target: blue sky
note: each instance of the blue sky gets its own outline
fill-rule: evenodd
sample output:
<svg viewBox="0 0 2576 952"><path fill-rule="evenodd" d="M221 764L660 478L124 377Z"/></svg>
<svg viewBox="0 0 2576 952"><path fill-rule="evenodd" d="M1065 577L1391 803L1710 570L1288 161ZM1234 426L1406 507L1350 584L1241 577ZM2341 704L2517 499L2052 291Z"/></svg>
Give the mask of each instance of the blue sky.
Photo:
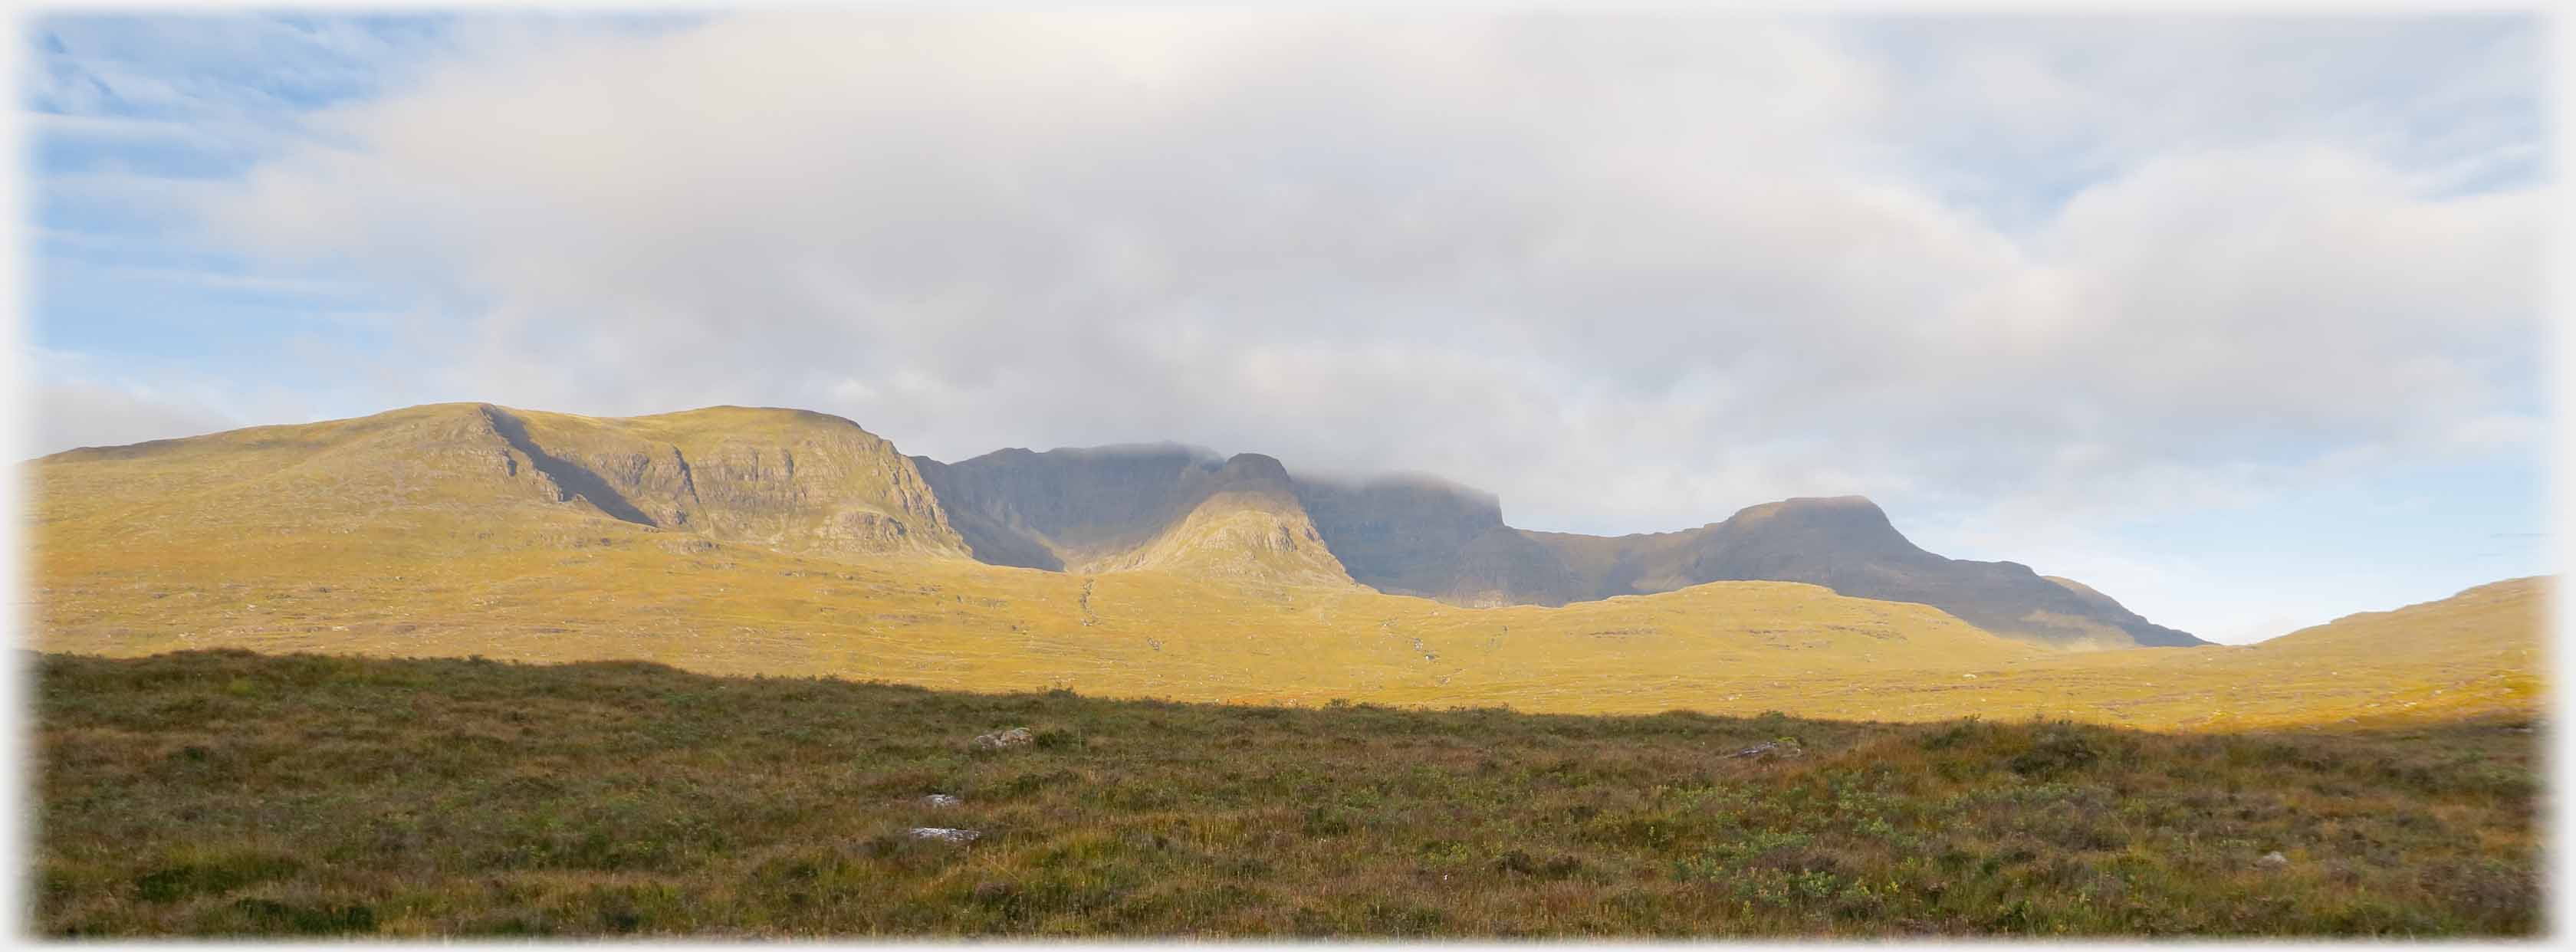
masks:
<svg viewBox="0 0 2576 952"><path fill-rule="evenodd" d="M1868 493L1927 549L2085 579L2160 622L2238 642L2548 569L2546 340L2538 268L2547 171L2542 30L2531 18L1339 20L1135 15L1110 17L56 16L21 24L32 287L22 330L38 453L460 399L614 415L743 402L836 411L924 455L1164 439L1272 454L1307 472L1427 471L1497 492L1515 525L1605 534L1682 528L1779 496Z"/></svg>

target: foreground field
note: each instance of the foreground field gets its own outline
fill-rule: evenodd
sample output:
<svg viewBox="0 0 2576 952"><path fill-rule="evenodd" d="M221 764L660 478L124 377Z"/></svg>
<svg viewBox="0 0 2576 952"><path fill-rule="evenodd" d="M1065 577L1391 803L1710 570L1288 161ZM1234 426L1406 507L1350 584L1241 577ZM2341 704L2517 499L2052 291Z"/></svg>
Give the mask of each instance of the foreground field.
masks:
<svg viewBox="0 0 2576 952"><path fill-rule="evenodd" d="M37 661L36 924L46 935L358 933L369 934L1746 935L2531 935L2541 928L2534 821L2536 737L2527 718L2510 716L2390 729L2187 736L2053 722L1888 724L1674 714L1608 717L1333 706L1316 709L1099 700L1067 692L991 695L814 679L712 678L634 662L538 667L473 660L379 660L220 651L117 660L48 654ZM970 751L975 734L1029 726L1035 742L1007 751ZM922 825L980 831L970 844L912 838Z"/></svg>

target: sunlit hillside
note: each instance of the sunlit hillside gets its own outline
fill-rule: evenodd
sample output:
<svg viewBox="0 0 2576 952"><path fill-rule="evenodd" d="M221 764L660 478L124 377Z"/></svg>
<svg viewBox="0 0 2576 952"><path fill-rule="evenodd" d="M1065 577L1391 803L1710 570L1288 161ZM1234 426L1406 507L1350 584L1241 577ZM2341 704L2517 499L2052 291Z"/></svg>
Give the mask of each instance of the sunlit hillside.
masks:
<svg viewBox="0 0 2576 952"><path fill-rule="evenodd" d="M2542 584L2524 579L2394 613L2354 617L2256 648L2139 649L2068 654L1996 637L1926 605L1847 598L1815 585L1730 581L1555 607L1466 608L1341 582L1329 555L1298 548L1301 517L1215 495L1197 520L1139 550L1141 570L1072 574L973 562L912 461L847 421L815 414L721 409L617 422L467 405L424 407L368 418L57 455L32 465L36 648L126 657L195 647L538 660L645 659L714 674L822 674L988 692L1063 687L1100 696L1313 704L1342 699L1439 706L1505 704L1530 711L1648 713L1670 709L1904 720L2032 712L2143 726L2290 723L2521 708L2537 703Z"/></svg>

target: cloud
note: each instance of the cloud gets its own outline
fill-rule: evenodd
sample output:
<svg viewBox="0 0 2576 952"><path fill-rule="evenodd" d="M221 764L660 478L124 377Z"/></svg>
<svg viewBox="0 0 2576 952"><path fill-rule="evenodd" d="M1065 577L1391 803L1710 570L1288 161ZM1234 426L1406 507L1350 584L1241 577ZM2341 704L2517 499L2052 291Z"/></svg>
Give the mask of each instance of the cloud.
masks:
<svg viewBox="0 0 2576 952"><path fill-rule="evenodd" d="M341 368L341 379L319 377L315 385L289 386L257 373L208 372L189 359L136 354L100 355L35 346L21 348L15 364L26 374L18 392L25 415L18 458L31 458L84 446L115 446L151 440L193 436L247 426L316 421L378 411L386 392L373 386L399 373L373 361ZM309 340L293 339L264 357L272 364L295 365L347 358L315 347Z"/></svg>
<svg viewBox="0 0 2576 952"><path fill-rule="evenodd" d="M1776 496L1857 491L1920 510L2117 520L2123 507L2209 505L2270 491L2337 454L2510 445L2538 418L2540 192L2526 171L2536 142L2518 107L2538 84L2528 21L2477 21L2410 45L2404 23L2325 28L2214 21L1895 29L1698 18L1449 18L745 16L647 36L570 36L424 73L408 92L327 110L307 140L202 207L217 236L407 289L432 304L405 332L425 390L588 413L650 412L718 402L785 404L842 412L916 452L951 459L995 448L1165 439L1267 453L1315 470L1433 472L1497 492L1514 520L1539 528L1629 532L1696 524Z"/></svg>
<svg viewBox="0 0 2576 952"><path fill-rule="evenodd" d="M21 448L20 458L30 458L85 446L111 446L214 432L241 425L207 409L145 389L117 387L91 383L68 383L34 387L25 395L30 412L32 445Z"/></svg>

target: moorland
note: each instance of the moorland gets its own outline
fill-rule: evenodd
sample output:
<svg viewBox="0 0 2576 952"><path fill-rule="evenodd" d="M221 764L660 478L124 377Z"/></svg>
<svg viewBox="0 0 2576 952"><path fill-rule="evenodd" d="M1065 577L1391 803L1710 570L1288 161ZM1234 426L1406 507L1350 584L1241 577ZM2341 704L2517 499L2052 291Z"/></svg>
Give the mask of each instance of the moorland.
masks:
<svg viewBox="0 0 2576 952"><path fill-rule="evenodd" d="M1272 458L1163 445L993 453L951 464L909 455L841 417L735 406L627 419L445 403L362 418L66 452L28 464L37 747L36 921L46 934L1966 935L2525 935L2539 930L2536 750L2544 733L2547 578L2514 579L2231 647L2151 622L2091 586L2014 563L1951 560L1913 546L1876 505L1856 497L1765 502L1695 529L1610 538L1514 529L1492 497L1432 478L1308 479ZM1030 743L985 751L974 738L1019 727ZM974 830L971 842L916 837L914 828Z"/></svg>

